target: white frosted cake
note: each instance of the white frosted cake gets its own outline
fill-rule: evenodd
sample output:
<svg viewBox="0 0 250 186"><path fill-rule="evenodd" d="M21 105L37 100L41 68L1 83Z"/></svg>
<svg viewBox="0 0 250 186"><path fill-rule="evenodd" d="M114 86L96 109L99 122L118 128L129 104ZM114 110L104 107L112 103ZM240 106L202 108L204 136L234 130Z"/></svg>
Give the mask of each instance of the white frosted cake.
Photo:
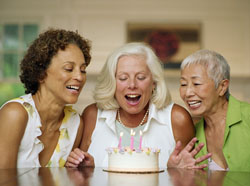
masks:
<svg viewBox="0 0 250 186"><path fill-rule="evenodd" d="M158 149L149 148L135 149L131 150L128 146L127 148L109 148L107 149L108 155L108 171L119 172L158 172L159 170L158 162L158 158L160 150Z"/></svg>

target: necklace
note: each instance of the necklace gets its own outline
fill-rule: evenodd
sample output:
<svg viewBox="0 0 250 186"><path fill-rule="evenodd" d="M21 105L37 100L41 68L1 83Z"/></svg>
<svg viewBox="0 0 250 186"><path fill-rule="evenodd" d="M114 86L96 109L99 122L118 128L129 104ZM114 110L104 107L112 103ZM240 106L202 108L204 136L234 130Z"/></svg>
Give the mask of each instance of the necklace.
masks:
<svg viewBox="0 0 250 186"><path fill-rule="evenodd" d="M142 126L149 112L149 108L148 108L142 120L138 126ZM127 126L123 124L120 117L120 112L118 108L118 118L119 124L120 122L123 126L127 127Z"/></svg>

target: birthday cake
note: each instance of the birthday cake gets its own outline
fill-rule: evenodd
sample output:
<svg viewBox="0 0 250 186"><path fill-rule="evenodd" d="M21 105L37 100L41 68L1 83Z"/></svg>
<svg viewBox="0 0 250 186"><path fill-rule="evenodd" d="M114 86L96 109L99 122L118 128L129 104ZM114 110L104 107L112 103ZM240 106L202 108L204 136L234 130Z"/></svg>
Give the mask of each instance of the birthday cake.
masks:
<svg viewBox="0 0 250 186"><path fill-rule="evenodd" d="M137 173L144 172L144 173L151 172L159 172L159 168L158 163L159 165L158 158L160 150L158 149L149 148L131 149L130 147L120 148L115 148L109 147L111 148L106 149L108 153L108 168L107 170L111 172L139 172Z"/></svg>

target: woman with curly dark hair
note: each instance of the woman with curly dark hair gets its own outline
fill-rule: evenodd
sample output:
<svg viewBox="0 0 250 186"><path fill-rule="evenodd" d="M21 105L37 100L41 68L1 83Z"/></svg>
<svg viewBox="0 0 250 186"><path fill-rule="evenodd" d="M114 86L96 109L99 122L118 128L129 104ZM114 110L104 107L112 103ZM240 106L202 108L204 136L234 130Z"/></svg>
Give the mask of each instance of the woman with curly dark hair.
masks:
<svg viewBox="0 0 250 186"><path fill-rule="evenodd" d="M64 165L71 150L79 146L81 140L83 129L83 123L78 113L67 104L73 104L77 102L80 93L86 81L86 68L89 64L91 59L90 50L90 43L76 32L69 31L61 29L50 29L40 35L30 46L20 65L21 74L20 78L25 87L25 95L9 101L2 106L0 110L0 152L1 156L0 161L0 168L31 167L60 167ZM85 163L92 162L92 157L85 153Z"/></svg>

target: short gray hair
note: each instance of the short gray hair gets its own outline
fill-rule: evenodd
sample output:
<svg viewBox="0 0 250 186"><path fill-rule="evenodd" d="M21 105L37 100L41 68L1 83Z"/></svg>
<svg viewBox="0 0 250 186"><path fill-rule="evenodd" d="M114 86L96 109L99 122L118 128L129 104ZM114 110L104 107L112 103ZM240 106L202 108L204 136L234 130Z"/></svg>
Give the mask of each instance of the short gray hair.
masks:
<svg viewBox="0 0 250 186"><path fill-rule="evenodd" d="M184 59L181 65L181 70L182 70L186 67L192 64L199 64L205 66L207 70L208 76L213 80L215 84L215 88L218 88L219 84L222 80L226 79L230 80L230 67L228 63L224 57L220 54L214 51L203 49L204 50L200 50L188 56L188 57ZM228 99L229 96L229 87L225 94Z"/></svg>
<svg viewBox="0 0 250 186"><path fill-rule="evenodd" d="M158 109L160 109L170 104L171 100L171 96L165 82L163 69L162 68L161 63L151 48L151 47L144 43L136 42L132 43L128 43L116 49L107 59L97 79L97 83L94 92L94 99L96 102L98 108L110 110L111 109L116 109L120 107L117 102L115 98L116 85L116 81L115 77L117 64L118 60L123 56L129 56L133 55L146 57L145 58L148 66L152 74L152 77L156 87L150 101L155 104Z"/></svg>

